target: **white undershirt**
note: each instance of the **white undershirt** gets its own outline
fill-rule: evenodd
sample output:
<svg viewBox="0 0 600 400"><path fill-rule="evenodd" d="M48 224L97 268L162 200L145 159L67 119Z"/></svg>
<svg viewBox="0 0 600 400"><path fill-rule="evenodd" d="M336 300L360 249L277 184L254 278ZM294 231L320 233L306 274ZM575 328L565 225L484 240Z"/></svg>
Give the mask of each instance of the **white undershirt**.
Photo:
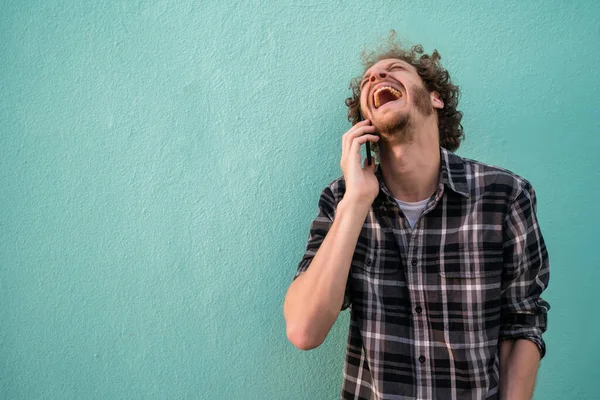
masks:
<svg viewBox="0 0 600 400"><path fill-rule="evenodd" d="M406 217L409 223L411 228L413 228L416 222L422 213L425 207L430 199L428 198L421 201L415 202L405 202L398 199L395 199L401 209Z"/></svg>

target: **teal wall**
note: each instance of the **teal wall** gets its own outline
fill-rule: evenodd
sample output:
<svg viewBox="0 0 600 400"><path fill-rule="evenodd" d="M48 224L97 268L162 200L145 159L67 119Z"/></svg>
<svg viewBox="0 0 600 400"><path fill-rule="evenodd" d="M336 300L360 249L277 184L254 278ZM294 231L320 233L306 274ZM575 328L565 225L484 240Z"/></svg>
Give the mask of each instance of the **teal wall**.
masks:
<svg viewBox="0 0 600 400"><path fill-rule="evenodd" d="M286 339L282 308L284 295L300 260L321 189L339 175L340 137L349 127L344 103L350 78L360 73L359 52L393 28L410 41L422 43L427 51L437 48L463 92L462 105L467 139L458 154L508 168L530 179L539 194L539 216L551 257L551 284L545 296L552 304L547 335L548 353L540 371L536 399L596 399L600 394L598 296L600 269L596 231L600 218L599 118L600 3L593 1L424 2L391 0L365 1L253 1L3 1L0 13L0 399L337 399L341 383L349 312L342 313L323 346L310 352L297 351Z"/></svg>

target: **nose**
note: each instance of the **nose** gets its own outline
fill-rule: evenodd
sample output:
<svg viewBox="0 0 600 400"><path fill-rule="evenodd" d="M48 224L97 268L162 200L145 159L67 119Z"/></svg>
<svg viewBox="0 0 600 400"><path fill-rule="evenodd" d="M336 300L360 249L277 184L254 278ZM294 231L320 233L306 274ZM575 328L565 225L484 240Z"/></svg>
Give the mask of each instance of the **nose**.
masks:
<svg viewBox="0 0 600 400"><path fill-rule="evenodd" d="M377 78L378 75L380 80L386 77L387 75L386 76L385 72L379 71L381 72L376 72L371 75L370 80L372 82L374 82Z"/></svg>

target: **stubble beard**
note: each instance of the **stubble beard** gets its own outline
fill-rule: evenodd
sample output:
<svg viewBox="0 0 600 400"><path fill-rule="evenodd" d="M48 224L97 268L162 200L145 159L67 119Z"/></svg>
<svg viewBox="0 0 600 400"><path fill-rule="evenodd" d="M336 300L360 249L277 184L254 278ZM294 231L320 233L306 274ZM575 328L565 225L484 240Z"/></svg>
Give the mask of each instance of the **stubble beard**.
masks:
<svg viewBox="0 0 600 400"><path fill-rule="evenodd" d="M405 144L413 142L415 127L414 122L409 112L398 112L390 120L385 123L373 123L384 142L392 144ZM429 92L422 86L417 88L413 88L413 104L416 110L422 115L426 117L430 115L434 110L430 102Z"/></svg>

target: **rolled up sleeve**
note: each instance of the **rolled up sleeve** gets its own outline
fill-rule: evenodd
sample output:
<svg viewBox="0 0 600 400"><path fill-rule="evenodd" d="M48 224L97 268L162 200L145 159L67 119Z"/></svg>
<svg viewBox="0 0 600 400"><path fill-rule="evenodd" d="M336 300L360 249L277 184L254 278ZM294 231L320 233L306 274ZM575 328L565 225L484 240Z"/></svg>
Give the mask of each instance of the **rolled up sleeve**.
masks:
<svg viewBox="0 0 600 400"><path fill-rule="evenodd" d="M502 287L501 323L499 336L500 340L513 339L526 339L532 341L538 346L541 359L546 354L546 345L541 335L547 330L547 314L550 308L549 304L540 297L547 286L549 281L549 261L548 254L536 215L537 207L535 190L526 180L524 185L510 206L508 214L504 222L504 244L503 248L504 262L504 273Z"/></svg>
<svg viewBox="0 0 600 400"><path fill-rule="evenodd" d="M318 214L311 224L307 243L304 255L298 265L297 271L294 277L294 280L307 270L333 223L333 219L335 214L336 202L332 191L330 187L326 187L321 193L318 205ZM350 294L350 281L348 278L343 302L341 310L345 310L351 305Z"/></svg>

